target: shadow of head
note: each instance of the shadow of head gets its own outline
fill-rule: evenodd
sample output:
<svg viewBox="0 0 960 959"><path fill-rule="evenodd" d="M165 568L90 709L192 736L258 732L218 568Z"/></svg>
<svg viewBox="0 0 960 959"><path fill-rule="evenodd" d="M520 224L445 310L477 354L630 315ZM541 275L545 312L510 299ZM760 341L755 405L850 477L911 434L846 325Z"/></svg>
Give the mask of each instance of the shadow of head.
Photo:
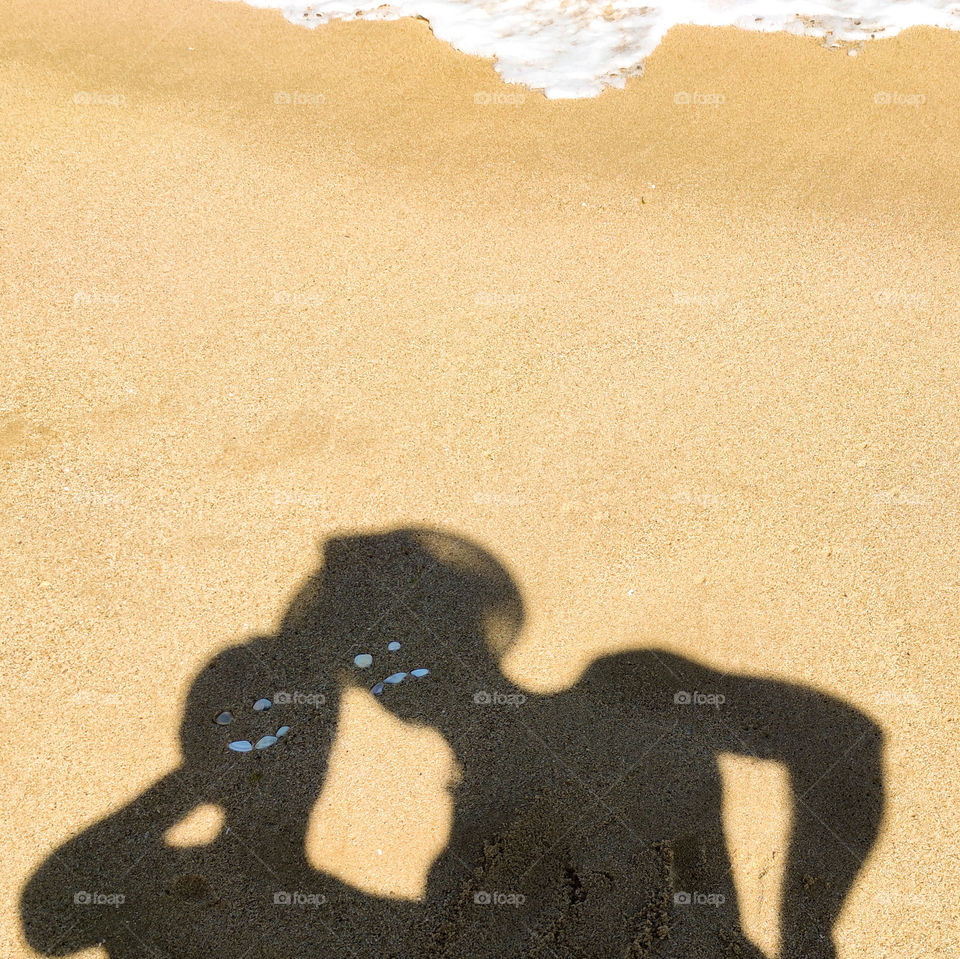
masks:
<svg viewBox="0 0 960 959"><path fill-rule="evenodd" d="M123 941L131 928L143 937L162 936L191 938L206 941L181 912L213 905L182 898L185 880L217 891L216 908L242 918L247 904L253 909L267 876L285 890L322 886L342 910L375 908L364 897L311 870L303 855L306 822L324 782L337 727L341 694L348 686L369 688L391 675L407 673L403 683L385 685L379 702L398 717L438 726L455 707L464 676L499 675L498 659L516 639L523 622L523 605L515 582L502 564L473 542L432 529L411 528L331 538L323 544L320 562L295 593L276 630L222 650L191 683L179 732L184 763L115 813L67 842L39 868L23 892L24 929L31 944L47 954L63 954L100 942L115 956L125 955ZM222 809L227 829L199 845L181 849L168 845L165 833L204 802ZM127 897L124 906L109 912L78 907L72 898L78 889L120 890ZM255 744L286 726L290 731L260 751ZM360 652L373 656L373 666L361 670L353 661ZM238 740L254 745L245 755L229 749ZM423 678L409 675L419 667L430 671Z"/></svg>
<svg viewBox="0 0 960 959"><path fill-rule="evenodd" d="M318 671L336 677L340 685L373 688L388 677L406 673L402 683L385 685L380 695L382 704L400 717L431 721L431 714L448 705L455 688L499 676L499 661L516 641L524 623L524 607L517 585L505 566L490 553L469 540L434 529L413 527L378 533L331 538L323 546L321 564L294 595L278 631L281 641ZM354 664L356 655L372 655L372 666L360 669ZM410 675L414 669L428 669L429 675L419 679Z"/></svg>

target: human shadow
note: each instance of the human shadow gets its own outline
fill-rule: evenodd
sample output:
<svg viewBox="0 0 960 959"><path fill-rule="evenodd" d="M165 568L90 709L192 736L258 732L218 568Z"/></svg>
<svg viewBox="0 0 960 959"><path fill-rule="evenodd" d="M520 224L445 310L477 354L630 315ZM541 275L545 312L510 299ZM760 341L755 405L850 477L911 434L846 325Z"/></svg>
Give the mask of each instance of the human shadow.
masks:
<svg viewBox="0 0 960 959"><path fill-rule="evenodd" d="M46 955L64 955L102 944L112 959L141 957L252 959L311 956L406 957L761 957L742 931L722 822L719 756L728 753L779 761L788 771L794 807L781 908L782 957L812 959L835 955L832 932L839 911L875 840L883 816L882 733L866 716L839 700L800 685L726 673L664 651L648 649L600 658L568 692L535 696L508 682L497 662L520 635L525 613L519 591L505 567L478 545L436 530L418 528L330 539L318 568L296 593L276 633L230 648L213 659L192 684L181 729L182 764L127 805L55 850L28 881L20 903L28 944ZM370 687L393 671L407 672L402 681L374 686L381 703L399 718L434 728L450 743L463 774L454 791L454 820L448 845L432 867L424 900L414 903L370 895L310 866L305 849L308 819L324 783L341 696L350 685ZM205 803L224 810L223 827L207 844L180 849L164 839L168 830ZM227 746L241 739L265 747L238 754ZM352 661L361 652L374 655L373 668L359 670ZM263 696L273 705L258 712L252 705Z"/></svg>

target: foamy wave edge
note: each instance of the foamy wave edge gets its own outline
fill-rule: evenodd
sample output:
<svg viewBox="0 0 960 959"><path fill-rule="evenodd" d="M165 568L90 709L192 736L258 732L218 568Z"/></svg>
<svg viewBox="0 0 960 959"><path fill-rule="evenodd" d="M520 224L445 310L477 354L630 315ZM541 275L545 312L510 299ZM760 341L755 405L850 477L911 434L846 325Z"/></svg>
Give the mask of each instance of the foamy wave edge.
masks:
<svg viewBox="0 0 960 959"><path fill-rule="evenodd" d="M334 20L421 18L428 22L434 35L465 53L494 59L496 72L506 81L542 91L549 98L592 97L608 86L622 88L628 78L642 74L644 60L674 25L727 26L766 32L783 31L826 38L828 45L838 46L893 36L912 25L960 29L960 5L932 0L886 0L879 2L792 3L775 0L748 2L741 0L688 0L661 6L637 6L621 0L400 0L372 7L341 0L289 4L270 0L244 0L253 7L281 10L290 22L311 27Z"/></svg>

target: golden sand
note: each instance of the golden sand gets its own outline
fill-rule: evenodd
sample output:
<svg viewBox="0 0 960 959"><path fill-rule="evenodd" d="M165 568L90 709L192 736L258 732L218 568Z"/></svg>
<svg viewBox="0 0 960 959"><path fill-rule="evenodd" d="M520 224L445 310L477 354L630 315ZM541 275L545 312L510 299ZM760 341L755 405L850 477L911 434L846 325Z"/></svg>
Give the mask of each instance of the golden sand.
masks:
<svg viewBox="0 0 960 959"><path fill-rule="evenodd" d="M917 29L848 57L804 38L676 28L647 63L645 77L593 100L557 101L500 82L490 65L437 42L424 22L332 24L313 33L237 3L31 4L16 0L3 13L2 305L5 335L0 430L6 759L0 957L28 956L17 905L26 880L61 842L127 803L178 763L178 726L189 684L215 652L274 626L330 535L411 524L438 526L477 541L509 564L528 606L524 636L503 662L508 677L533 693L565 689L601 654L656 645L723 669L804 683L846 700L883 726L888 805L880 839L847 902L837 931L842 959L956 956L960 937L957 897L958 446L960 427L957 229L960 206L957 35ZM330 777L311 822L310 862L364 889L415 898L449 830L450 751L436 732L401 723L360 694L349 699ZM731 761L728 820L745 923L761 946L776 946L768 873L790 818L768 772ZM372 740L394 742L400 760L371 783L365 761ZM921 107L877 104L878 90L926 96ZM675 103L680 92L722 94L717 106ZM509 92L523 102L476 104L477 92ZM751 787L763 829L751 831L743 802Z"/></svg>

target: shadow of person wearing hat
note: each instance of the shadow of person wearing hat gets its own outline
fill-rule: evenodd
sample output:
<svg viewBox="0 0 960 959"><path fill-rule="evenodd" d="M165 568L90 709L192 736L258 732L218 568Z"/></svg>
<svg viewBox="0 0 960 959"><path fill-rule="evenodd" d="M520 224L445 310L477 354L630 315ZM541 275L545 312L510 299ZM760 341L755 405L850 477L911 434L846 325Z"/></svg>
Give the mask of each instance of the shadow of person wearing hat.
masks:
<svg viewBox="0 0 960 959"><path fill-rule="evenodd" d="M450 956L671 957L762 956L742 932L721 817L720 754L731 753L782 762L791 777L793 822L781 908L782 957L835 956L832 931L840 908L875 839L882 818L881 733L864 715L834 698L795 684L725 673L664 651L646 649L600 659L567 692L535 697L505 679L498 661L521 633L525 610L513 578L498 560L470 541L431 529L398 529L388 533L340 537L327 541L321 566L298 590L277 632L221 653L192 685L182 727L183 765L124 808L56 851L31 879L23 895L22 914L28 941L37 950L57 956L102 943L113 958L138 955L205 956ZM400 719L434 728L452 745L461 769L450 841L432 868L424 901L412 903L370 896L310 867L305 854L307 822L323 783L341 695L347 686L371 686L381 675L352 668L353 657L400 642L389 671L429 668L424 678L376 687L380 703ZM224 826L212 842L187 849L171 848L163 833L204 802L224 810ZM108 909L74 903L76 891L120 892L126 900ZM301 701L255 712L251 705L270 690L299 691ZM284 726L291 730L265 749L231 753L229 741L258 742ZM213 720L225 711L234 717L225 727Z"/></svg>

